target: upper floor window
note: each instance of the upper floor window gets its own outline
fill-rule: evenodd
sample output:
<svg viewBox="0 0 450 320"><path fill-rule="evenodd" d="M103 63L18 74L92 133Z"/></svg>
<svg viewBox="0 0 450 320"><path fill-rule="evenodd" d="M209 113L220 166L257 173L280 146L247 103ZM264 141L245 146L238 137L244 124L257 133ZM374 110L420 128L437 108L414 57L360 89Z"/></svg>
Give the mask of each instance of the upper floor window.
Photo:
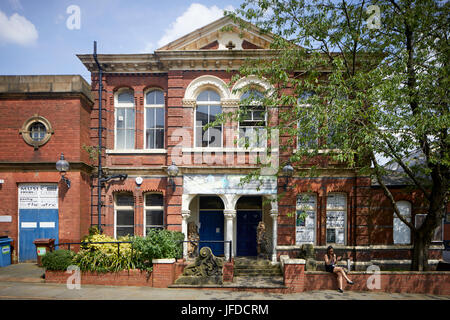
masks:
<svg viewBox="0 0 450 320"><path fill-rule="evenodd" d="M267 143L266 117L264 105L262 107L263 94L258 91L252 89L245 92L241 97L241 103L245 104L243 114L239 123L239 147L266 147Z"/></svg>
<svg viewBox="0 0 450 320"><path fill-rule="evenodd" d="M151 90L146 94L145 99L145 149L164 149L164 138L165 116L165 110L164 95L162 91L158 90Z"/></svg>
<svg viewBox="0 0 450 320"><path fill-rule="evenodd" d="M197 98L197 105L195 115L195 147L222 147L222 125L213 126L208 128L205 128L208 124L213 123L222 112L222 108L220 102L220 98L219 94L212 90L208 89L201 92Z"/></svg>
<svg viewBox="0 0 450 320"><path fill-rule="evenodd" d="M312 97L315 93L311 91L305 91L298 99L297 101L300 108L299 112L298 133L297 148L305 147L312 148L317 144L318 140L317 138L318 122L316 118L311 110L311 105L308 101L309 98Z"/></svg>
<svg viewBox="0 0 450 320"><path fill-rule="evenodd" d="M117 93L116 97L115 112L115 149L135 149L135 117L134 96L132 90L122 90Z"/></svg>

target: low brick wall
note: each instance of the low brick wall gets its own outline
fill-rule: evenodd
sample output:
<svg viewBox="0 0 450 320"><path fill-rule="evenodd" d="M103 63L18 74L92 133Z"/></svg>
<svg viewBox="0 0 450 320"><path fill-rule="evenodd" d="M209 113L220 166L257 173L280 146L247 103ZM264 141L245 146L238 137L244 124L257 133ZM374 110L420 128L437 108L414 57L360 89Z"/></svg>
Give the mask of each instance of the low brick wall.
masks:
<svg viewBox="0 0 450 320"><path fill-rule="evenodd" d="M139 270L126 270L112 273L80 272L81 280L81 285L86 284L101 285L124 286L153 286L153 282L152 273L148 274L147 272ZM74 272L56 271L45 270L45 282L50 283L67 283L68 278L72 276ZM73 279L70 283L74 283Z"/></svg>
<svg viewBox="0 0 450 320"><path fill-rule="evenodd" d="M382 271L377 274L369 272L350 272L349 277L354 283L354 285L349 285L343 279L343 289L355 291L377 291L393 293L418 293L442 295L450 295L450 272L446 271L440 272L433 271L429 272L416 272L410 271L406 272ZM300 292L316 290L336 290L338 286L337 278L335 274L317 271L305 271L305 260L301 259L290 259L286 256L281 258L284 272L284 283L288 288L288 292ZM377 283L377 276L380 281Z"/></svg>
<svg viewBox="0 0 450 320"><path fill-rule="evenodd" d="M367 282L370 276L371 277L369 282L374 288L376 283L374 279L375 275L373 273L359 272L350 272L348 276L355 284L349 286L343 278L343 289L354 291L377 291L393 293L420 293L442 295L450 295L450 272L381 272L379 275L380 283L380 289L368 289ZM337 289L338 286L337 277L333 274L325 272L318 272L308 271L304 273L304 291Z"/></svg>

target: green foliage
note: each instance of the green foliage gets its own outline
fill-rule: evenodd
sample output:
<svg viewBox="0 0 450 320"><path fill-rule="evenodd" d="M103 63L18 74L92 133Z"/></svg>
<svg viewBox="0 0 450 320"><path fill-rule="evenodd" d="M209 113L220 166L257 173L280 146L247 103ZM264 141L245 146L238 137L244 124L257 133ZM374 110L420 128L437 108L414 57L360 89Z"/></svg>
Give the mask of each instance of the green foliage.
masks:
<svg viewBox="0 0 450 320"><path fill-rule="evenodd" d="M74 264L73 260L74 256L73 252L69 250L58 250L51 252L47 252L42 258L42 265L46 270L63 271L67 270L68 266L69 266Z"/></svg>
<svg viewBox="0 0 450 320"><path fill-rule="evenodd" d="M182 248L183 250L182 242L184 239L184 235L180 232L170 231L165 229L161 230L152 229L148 233L146 237L136 237L133 241L132 247L135 254L135 259L137 268L145 270L149 270L152 266L152 259L177 258L182 258Z"/></svg>
<svg viewBox="0 0 450 320"><path fill-rule="evenodd" d="M79 266L81 271L104 272L116 272L122 270L127 270L136 268L134 257L131 247L131 243L124 243L116 244L117 242L126 241L131 241L132 239L128 237L124 237L117 239L104 235L94 234L84 238L84 243L74 258L74 262ZM113 242L111 243L96 243L94 242Z"/></svg>

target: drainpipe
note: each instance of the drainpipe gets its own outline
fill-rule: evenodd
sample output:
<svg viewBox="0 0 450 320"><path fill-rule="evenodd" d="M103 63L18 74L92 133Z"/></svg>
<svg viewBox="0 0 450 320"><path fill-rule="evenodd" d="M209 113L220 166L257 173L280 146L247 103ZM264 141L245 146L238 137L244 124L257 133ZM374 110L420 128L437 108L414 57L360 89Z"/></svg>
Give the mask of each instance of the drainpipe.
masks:
<svg viewBox="0 0 450 320"><path fill-rule="evenodd" d="M98 228L101 234L102 232L101 220L102 204L101 198L102 190L101 184L102 172L102 69L97 59L97 43L98 42L94 41L94 52L93 56L97 66L98 70L99 85L98 88L98 121L98 177L97 185L98 197L98 201L97 205L98 209Z"/></svg>

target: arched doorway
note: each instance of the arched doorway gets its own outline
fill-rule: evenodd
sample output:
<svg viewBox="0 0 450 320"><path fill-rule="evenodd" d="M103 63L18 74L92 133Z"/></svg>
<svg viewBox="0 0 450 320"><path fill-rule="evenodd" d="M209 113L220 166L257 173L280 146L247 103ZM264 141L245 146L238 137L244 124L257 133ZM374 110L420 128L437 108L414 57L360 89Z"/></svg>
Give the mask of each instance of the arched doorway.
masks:
<svg viewBox="0 0 450 320"><path fill-rule="evenodd" d="M224 255L224 246L223 242L214 242L216 241L224 241L224 217L223 213L224 207L223 201L217 196L200 196L199 201L199 235L201 243L200 242L199 248L206 247L204 246L210 247L214 255L219 256Z"/></svg>
<svg viewBox="0 0 450 320"><path fill-rule="evenodd" d="M257 256L257 245L256 241L258 224L262 219L262 196L243 196L237 201L236 206L237 226L236 228L237 232L236 255L239 256Z"/></svg>

